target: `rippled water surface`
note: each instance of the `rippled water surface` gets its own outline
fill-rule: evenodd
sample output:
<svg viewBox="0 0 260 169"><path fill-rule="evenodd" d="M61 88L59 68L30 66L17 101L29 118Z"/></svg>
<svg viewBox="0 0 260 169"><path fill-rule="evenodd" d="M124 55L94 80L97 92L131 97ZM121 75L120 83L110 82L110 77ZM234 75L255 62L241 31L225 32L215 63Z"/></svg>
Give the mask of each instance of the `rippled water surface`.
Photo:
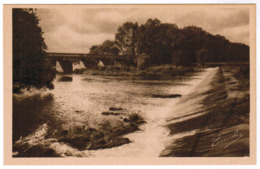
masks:
<svg viewBox="0 0 260 169"><path fill-rule="evenodd" d="M179 134L180 135L169 136L169 132L165 125L175 119L179 121L186 118L182 116L192 113L194 109L200 109L199 101L203 98L198 97L194 98L189 98L193 92L204 92L207 88L208 84L214 76L216 69L211 68L194 74L194 75L184 78L166 80L158 79L149 79L118 77L106 77L86 75L71 75L73 80L69 82L58 81L62 77L58 74L54 83L55 89L51 91L35 92L26 92L22 95L14 95L13 104L13 140L14 142L33 133L40 125L47 124L53 129L60 130L65 126L82 125L96 128L105 121L116 117L111 116L105 116L100 113L108 111L110 107L119 107L123 109L122 114L129 114L135 112L141 115L144 119L147 122L141 126L139 131L125 135L132 143L108 149L89 150L80 151L87 156L95 156L93 157L106 156L110 157L119 156L158 156L168 143L176 138L192 134L192 132ZM171 98L167 98L153 97L156 95L168 95L170 94L179 94L183 97ZM54 147L57 149L62 149L58 142Z"/></svg>

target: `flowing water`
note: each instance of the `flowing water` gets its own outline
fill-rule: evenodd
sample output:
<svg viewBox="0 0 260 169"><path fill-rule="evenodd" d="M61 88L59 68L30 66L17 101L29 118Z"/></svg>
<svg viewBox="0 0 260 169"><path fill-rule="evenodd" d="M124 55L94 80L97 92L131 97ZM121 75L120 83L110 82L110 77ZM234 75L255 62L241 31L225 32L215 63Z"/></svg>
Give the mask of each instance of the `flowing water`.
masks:
<svg viewBox="0 0 260 169"><path fill-rule="evenodd" d="M175 135L170 135L166 125L204 114L202 113L196 113L201 107L200 102L205 96L200 94L209 90L209 84L217 71L218 68L208 68L189 77L172 80L152 79L117 77L108 77L85 75L71 75L73 80L69 82L59 82L60 76L59 74L54 82L55 89L51 91L43 91L36 94L33 92L26 92L22 95L14 95L13 118L13 142L25 137L32 140L36 138L45 141L43 136L48 132L48 125L54 129L58 130L67 126L79 125L90 126L96 128L102 123L112 117L105 117L101 113L107 111L111 107L122 107L125 114L136 112L143 117L146 123L140 126L140 130L123 136L129 138L131 143L112 148L93 150L85 150L81 151L71 147L67 144L53 141L49 146L62 156L66 156L64 151L71 151L70 155L75 156L81 153L81 156L106 157L134 157L141 156L146 157L150 156L154 157L158 157L168 144L172 144L175 139L194 134L195 130L187 133L182 133ZM152 97L158 95L179 94L183 97L171 98L166 98ZM30 141L35 144L38 141Z"/></svg>

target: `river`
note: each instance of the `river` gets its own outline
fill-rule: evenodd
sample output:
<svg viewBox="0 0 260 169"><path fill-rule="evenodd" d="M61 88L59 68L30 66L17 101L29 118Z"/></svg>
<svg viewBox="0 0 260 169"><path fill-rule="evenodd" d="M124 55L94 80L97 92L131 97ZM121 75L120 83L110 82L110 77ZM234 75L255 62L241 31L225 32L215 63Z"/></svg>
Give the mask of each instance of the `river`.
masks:
<svg viewBox="0 0 260 169"><path fill-rule="evenodd" d="M122 108L124 114L137 113L143 117L146 123L140 126L140 130L123 136L130 139L131 143L112 148L93 150L78 150L72 147L67 144L53 141L49 146L62 156L68 156L63 152L71 150L70 156L76 156L80 153L83 156L100 157L158 157L163 150L176 139L185 136L194 134L196 131L191 131L174 135L169 135L169 130L165 125L189 118L193 118L202 114L192 114L195 110L198 111L201 107L200 102L204 97L202 93L206 92L209 88L209 84L215 76L218 68L207 68L192 75L184 78L166 79L150 79L85 75L70 75L72 81L68 82L58 81L62 77L58 74L54 82L55 89L50 91L26 91L21 95L14 95L13 108L13 142L26 137L29 138L35 137L35 133L39 134L36 138L40 138L41 133L44 135L47 125L51 127L52 131L59 130L68 126L79 125L90 126L96 128L105 121L116 117L103 115L100 113L108 111L109 107L117 107ZM182 97L168 98L152 97L156 95L168 95L170 94L178 94ZM39 126L45 125L38 133L34 131L39 130ZM194 93L200 94L194 97ZM44 137L39 140L45 141Z"/></svg>

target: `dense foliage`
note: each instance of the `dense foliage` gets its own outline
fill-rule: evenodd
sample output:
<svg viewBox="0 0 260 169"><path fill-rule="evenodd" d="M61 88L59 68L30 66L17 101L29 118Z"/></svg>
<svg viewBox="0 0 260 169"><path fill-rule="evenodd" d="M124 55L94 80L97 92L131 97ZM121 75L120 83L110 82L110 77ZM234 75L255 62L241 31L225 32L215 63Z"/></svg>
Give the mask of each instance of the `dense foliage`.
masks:
<svg viewBox="0 0 260 169"><path fill-rule="evenodd" d="M108 40L104 41L101 45L95 45L90 48L90 54L113 54L117 55L119 54L119 50L118 47L117 47L115 42L110 40Z"/></svg>
<svg viewBox="0 0 260 169"><path fill-rule="evenodd" d="M138 23L127 22L120 26L115 36L115 46L118 48L119 54L131 56L135 58L139 57L143 55L148 55L150 59L149 63L154 64L167 64L172 63L176 65L189 65L193 63L199 63L201 64L211 62L249 62L249 46L239 43L232 43L223 36L217 35L213 35L196 26L189 26L182 28L178 28L177 25L168 23L162 23L157 19L148 19L146 23L139 26ZM94 45L89 52L93 52Z"/></svg>
<svg viewBox="0 0 260 169"><path fill-rule="evenodd" d="M116 43L119 49L121 54L125 55L132 56L135 63L137 62L138 48L138 38L138 29L139 27L137 23L127 22L125 23L119 27L117 32L115 36Z"/></svg>
<svg viewBox="0 0 260 169"><path fill-rule="evenodd" d="M53 70L50 64L45 59L46 55L46 51L47 47L42 36L43 34L40 26L38 25L39 21L33 9L13 9L13 82L14 86L21 88L25 87L29 88L32 86L39 88L46 87L52 90L53 86L52 82L55 76L55 70Z"/></svg>

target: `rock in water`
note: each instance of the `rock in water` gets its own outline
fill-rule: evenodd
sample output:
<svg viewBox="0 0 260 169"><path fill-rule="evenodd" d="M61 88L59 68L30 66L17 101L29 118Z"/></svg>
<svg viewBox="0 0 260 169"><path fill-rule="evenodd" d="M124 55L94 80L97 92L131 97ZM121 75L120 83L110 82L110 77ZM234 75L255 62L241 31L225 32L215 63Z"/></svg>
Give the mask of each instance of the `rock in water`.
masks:
<svg viewBox="0 0 260 169"><path fill-rule="evenodd" d="M74 79L72 77L66 76L62 76L59 80L59 81L64 82L70 82Z"/></svg>
<svg viewBox="0 0 260 169"><path fill-rule="evenodd" d="M105 115L112 115L116 116L120 115L120 113L108 112L103 112L100 114Z"/></svg>
<svg viewBox="0 0 260 169"><path fill-rule="evenodd" d="M129 122L131 121L127 118L124 118L123 121L125 122Z"/></svg>
<svg viewBox="0 0 260 169"><path fill-rule="evenodd" d="M183 95L177 94L170 94L166 95L168 94L164 95L156 94L157 95L152 95L152 97L159 98L175 98L180 97Z"/></svg>
<svg viewBox="0 0 260 169"><path fill-rule="evenodd" d="M110 107L109 110L114 111L124 110L123 109L123 108L118 107L120 108L116 107Z"/></svg>

